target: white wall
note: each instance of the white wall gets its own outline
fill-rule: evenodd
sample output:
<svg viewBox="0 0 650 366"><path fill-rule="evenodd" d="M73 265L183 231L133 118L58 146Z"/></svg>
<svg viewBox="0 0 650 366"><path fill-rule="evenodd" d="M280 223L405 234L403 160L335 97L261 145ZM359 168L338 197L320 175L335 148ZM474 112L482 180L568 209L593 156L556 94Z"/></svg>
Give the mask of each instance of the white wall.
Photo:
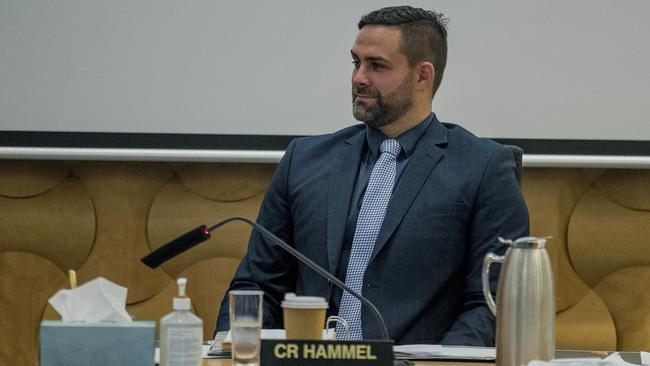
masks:
<svg viewBox="0 0 650 366"><path fill-rule="evenodd" d="M352 67L349 51L356 34L356 23L361 14L390 3L386 1L294 1L60 0L0 0L0 130L304 135L328 132L352 124L349 82ZM458 122L479 135L500 138L529 138L650 140L650 43L649 0L523 0L475 1L410 1L416 5L436 9L448 15L450 55L443 83L433 107L441 119Z"/></svg>

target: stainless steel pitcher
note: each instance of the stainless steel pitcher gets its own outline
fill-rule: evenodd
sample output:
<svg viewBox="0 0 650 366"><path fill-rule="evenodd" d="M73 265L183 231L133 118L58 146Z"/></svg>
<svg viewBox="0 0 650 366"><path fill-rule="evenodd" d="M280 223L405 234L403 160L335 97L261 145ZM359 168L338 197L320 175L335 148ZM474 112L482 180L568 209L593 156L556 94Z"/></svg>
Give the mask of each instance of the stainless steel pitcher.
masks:
<svg viewBox="0 0 650 366"><path fill-rule="evenodd" d="M509 246L504 257L489 252L484 259L482 278L483 291L489 308L496 317L496 366L518 366L525 365L532 360L549 360L555 358L555 293L553 275L550 260L545 248L546 238L524 237L513 241L499 238L500 242ZM491 263L502 263L497 290L497 305L490 292L489 273Z"/></svg>

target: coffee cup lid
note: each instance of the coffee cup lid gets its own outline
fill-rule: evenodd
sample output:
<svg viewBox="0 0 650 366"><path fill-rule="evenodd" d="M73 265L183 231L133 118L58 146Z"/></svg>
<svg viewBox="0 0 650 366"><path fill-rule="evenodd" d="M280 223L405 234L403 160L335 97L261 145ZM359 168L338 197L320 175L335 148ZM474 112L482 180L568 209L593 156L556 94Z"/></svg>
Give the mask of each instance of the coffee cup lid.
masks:
<svg viewBox="0 0 650 366"><path fill-rule="evenodd" d="M328 309L328 304L324 297L306 296L298 296L293 293L286 293L284 299L280 305L284 308L313 309Z"/></svg>

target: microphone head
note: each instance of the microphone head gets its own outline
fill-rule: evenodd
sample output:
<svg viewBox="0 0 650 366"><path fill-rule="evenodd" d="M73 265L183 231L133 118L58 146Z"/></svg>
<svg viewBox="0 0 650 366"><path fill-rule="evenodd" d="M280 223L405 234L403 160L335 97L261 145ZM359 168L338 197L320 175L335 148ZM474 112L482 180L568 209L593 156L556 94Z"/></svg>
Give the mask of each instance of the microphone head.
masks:
<svg viewBox="0 0 650 366"><path fill-rule="evenodd" d="M165 262L171 259L185 251L210 238L210 233L206 226L207 225L201 225L164 245L154 251L140 260L150 268L156 268Z"/></svg>

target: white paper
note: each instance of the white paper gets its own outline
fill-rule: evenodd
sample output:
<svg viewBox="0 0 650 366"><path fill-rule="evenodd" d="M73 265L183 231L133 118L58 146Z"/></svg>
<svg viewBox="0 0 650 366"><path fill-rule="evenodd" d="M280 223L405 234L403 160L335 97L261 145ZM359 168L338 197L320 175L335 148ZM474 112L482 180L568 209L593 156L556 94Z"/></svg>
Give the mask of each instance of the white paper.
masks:
<svg viewBox="0 0 650 366"><path fill-rule="evenodd" d="M437 345L416 344L412 345L404 345L394 346L393 349L396 358L426 358L429 356L439 356L442 350L442 345Z"/></svg>
<svg viewBox="0 0 650 366"><path fill-rule="evenodd" d="M61 316L64 322L74 321L89 322L132 322L130 315L126 312L126 308L127 289L111 282L101 277L97 278L71 290L64 289L59 291L53 296L48 301L52 306Z"/></svg>
<svg viewBox="0 0 650 366"><path fill-rule="evenodd" d="M554 359L549 361L533 360L528 363L528 366L614 366L615 363L598 358L594 357L595 358L566 358Z"/></svg>
<svg viewBox="0 0 650 366"><path fill-rule="evenodd" d="M543 361L535 360L528 363L528 366L638 366L638 365L624 361L618 352L614 352L604 359L596 358L570 358L554 359L550 361ZM642 360L643 365L643 352L640 353Z"/></svg>
<svg viewBox="0 0 650 366"><path fill-rule="evenodd" d="M396 358L401 359L455 359L478 360L494 360L496 356L495 348L491 347L448 346L438 345L399 345L393 347Z"/></svg>
<svg viewBox="0 0 650 366"><path fill-rule="evenodd" d="M260 335L261 339L268 340L282 340L286 339L286 333L284 329L262 329ZM332 339L333 333L325 329L323 331L323 340L327 340ZM231 339L232 339L230 330L225 337L222 343L231 343Z"/></svg>

